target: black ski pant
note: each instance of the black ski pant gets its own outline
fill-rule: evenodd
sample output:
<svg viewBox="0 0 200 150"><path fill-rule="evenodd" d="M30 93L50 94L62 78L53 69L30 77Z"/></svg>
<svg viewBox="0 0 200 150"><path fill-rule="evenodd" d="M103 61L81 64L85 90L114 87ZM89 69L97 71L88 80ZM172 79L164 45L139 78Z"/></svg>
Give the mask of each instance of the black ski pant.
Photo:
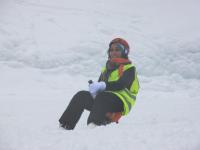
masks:
<svg viewBox="0 0 200 150"><path fill-rule="evenodd" d="M87 124L88 124L92 122L96 124L97 125L104 125L110 122L106 116L107 111L108 112L122 112L123 110L123 103L115 94L108 92L102 92L97 95L96 98L93 98L89 92L90 91L79 91L74 95L65 111L64 112L59 120L60 123L68 129L74 129L82 114L85 109L89 111L90 111L89 118L88 116Z"/></svg>

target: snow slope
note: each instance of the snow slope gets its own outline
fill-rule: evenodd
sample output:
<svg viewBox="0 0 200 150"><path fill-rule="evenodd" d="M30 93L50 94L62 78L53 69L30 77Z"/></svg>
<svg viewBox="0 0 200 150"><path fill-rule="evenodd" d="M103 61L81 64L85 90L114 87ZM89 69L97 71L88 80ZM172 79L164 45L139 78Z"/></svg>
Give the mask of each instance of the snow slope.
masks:
<svg viewBox="0 0 200 150"><path fill-rule="evenodd" d="M93 0L78 1L60 0L0 0L0 7L0 150L40 150L44 149L55 150L67 149L74 150L84 149L88 150L97 149L120 150L125 148L129 150L135 149L142 150L152 149L157 150L200 150L200 123L199 119L200 109L200 91L200 43L200 22L198 18L200 2L196 0L171 0L167 1L153 0L119 0L115 1ZM106 51L110 40L118 36L123 37L128 40L131 47L130 57L137 66L141 87L135 107L127 117L123 117L118 125L114 124L109 126L92 129L87 129L86 122L89 112L85 111L75 130L67 131L58 128L58 120L74 93L83 89L87 89L87 80L92 79L97 79L101 68L107 59Z"/></svg>

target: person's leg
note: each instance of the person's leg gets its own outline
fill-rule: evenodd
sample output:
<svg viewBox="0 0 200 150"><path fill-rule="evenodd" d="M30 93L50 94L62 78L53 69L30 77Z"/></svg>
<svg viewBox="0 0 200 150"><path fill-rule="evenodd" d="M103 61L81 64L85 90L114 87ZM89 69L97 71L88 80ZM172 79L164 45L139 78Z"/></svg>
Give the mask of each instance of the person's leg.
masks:
<svg viewBox="0 0 200 150"><path fill-rule="evenodd" d="M122 112L123 110L123 102L114 94L110 92L103 92L99 94L98 94L94 101L94 105L93 105L92 109L88 118L87 124L94 123L97 125L105 125L111 122L109 120L106 116L106 113L111 112Z"/></svg>
<svg viewBox="0 0 200 150"><path fill-rule="evenodd" d="M65 111L64 112L59 120L61 126L67 129L74 129L84 110L84 109L91 110L93 105L93 101L94 101L91 95L88 91L80 91L74 95Z"/></svg>

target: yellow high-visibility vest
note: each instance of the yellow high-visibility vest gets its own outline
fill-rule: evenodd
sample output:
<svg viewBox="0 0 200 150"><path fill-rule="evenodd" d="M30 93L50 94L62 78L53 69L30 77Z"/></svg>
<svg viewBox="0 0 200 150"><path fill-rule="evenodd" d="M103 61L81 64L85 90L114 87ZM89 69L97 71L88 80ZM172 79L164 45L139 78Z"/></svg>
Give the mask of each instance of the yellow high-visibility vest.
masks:
<svg viewBox="0 0 200 150"><path fill-rule="evenodd" d="M118 96L122 101L124 105L124 112L123 110L122 115L127 115L130 111L133 106L134 106L136 99L136 97L140 87L139 84L139 83L136 70L135 71L135 78L132 83L129 90L128 88L127 90L127 88L117 91L104 91L106 92L110 92ZM119 80L120 76L119 77L118 69L117 69L113 71L110 75L108 79L108 82L111 82ZM126 64L128 65L124 65L123 70L124 71L125 71L132 67L136 67L132 64ZM106 71L106 67L105 66L102 70L102 74L103 73Z"/></svg>

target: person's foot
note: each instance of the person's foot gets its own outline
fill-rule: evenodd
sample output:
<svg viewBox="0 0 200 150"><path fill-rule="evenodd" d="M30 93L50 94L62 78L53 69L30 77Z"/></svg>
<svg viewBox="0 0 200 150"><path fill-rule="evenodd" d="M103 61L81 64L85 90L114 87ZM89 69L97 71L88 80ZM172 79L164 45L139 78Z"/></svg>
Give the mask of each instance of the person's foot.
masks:
<svg viewBox="0 0 200 150"><path fill-rule="evenodd" d="M92 129L96 127L97 126L99 126L92 122L88 124L88 128Z"/></svg>
<svg viewBox="0 0 200 150"><path fill-rule="evenodd" d="M118 123L120 118L121 118L122 114L121 112L108 112L106 115L106 116L108 119L109 120L111 121L109 122L114 122Z"/></svg>
<svg viewBox="0 0 200 150"><path fill-rule="evenodd" d="M72 130L72 129L69 125L65 124L61 124L60 122L59 127L63 128L67 130Z"/></svg>

